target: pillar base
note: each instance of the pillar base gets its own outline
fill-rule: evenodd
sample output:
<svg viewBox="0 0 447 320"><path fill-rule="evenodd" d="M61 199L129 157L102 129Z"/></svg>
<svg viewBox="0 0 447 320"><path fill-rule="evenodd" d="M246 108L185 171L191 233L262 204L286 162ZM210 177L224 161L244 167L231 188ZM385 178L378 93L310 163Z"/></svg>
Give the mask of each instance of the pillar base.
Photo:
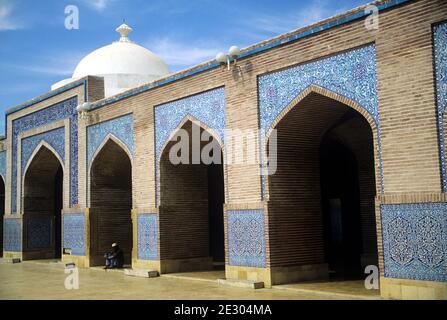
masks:
<svg viewBox="0 0 447 320"><path fill-rule="evenodd" d="M391 299L416 300L447 300L447 283L445 282L424 281L418 280L399 279L380 277L380 289L382 298Z"/></svg>
<svg viewBox="0 0 447 320"><path fill-rule="evenodd" d="M12 259L21 259L19 260L23 261L23 254L24 253L20 252L4 251L3 254L3 258Z"/></svg>
<svg viewBox="0 0 447 320"><path fill-rule="evenodd" d="M132 260L132 268L134 269L153 270L158 271L160 274L161 272L161 262L158 260L140 260L136 259L138 260Z"/></svg>
<svg viewBox="0 0 447 320"><path fill-rule="evenodd" d="M264 282L264 287L269 288L272 286L271 269L269 268L243 267L245 266L235 266L225 265L225 275L227 280L246 280L254 282Z"/></svg>

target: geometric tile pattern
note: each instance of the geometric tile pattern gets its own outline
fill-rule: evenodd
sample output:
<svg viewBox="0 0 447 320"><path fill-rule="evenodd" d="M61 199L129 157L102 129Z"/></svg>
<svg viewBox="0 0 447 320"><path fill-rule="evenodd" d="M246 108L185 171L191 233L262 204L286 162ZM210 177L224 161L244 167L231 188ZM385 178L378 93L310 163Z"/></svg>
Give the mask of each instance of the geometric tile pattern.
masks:
<svg viewBox="0 0 447 320"><path fill-rule="evenodd" d="M226 112L225 89L222 87L205 92L160 105L155 107L155 151L156 155L155 160L155 175L156 187L155 185L156 199L158 188L157 184L158 170L158 164L162 149L172 133L177 129L180 124L187 116L191 116L215 131L223 142L224 140L224 133L226 126Z"/></svg>
<svg viewBox="0 0 447 320"><path fill-rule="evenodd" d="M139 214L137 217L138 241L138 259L143 260L158 260L158 219L156 214Z"/></svg>
<svg viewBox="0 0 447 320"><path fill-rule="evenodd" d="M227 211L228 252L229 258L229 265L237 266L258 267L266 267L266 255L264 225L264 212L261 208L257 210L235 210Z"/></svg>
<svg viewBox="0 0 447 320"><path fill-rule="evenodd" d="M126 145L132 155L134 151L134 141L133 118L133 114L128 115L124 116L103 122L87 127L87 140L88 168L90 165L93 157L100 146L106 137L111 134L117 138Z"/></svg>
<svg viewBox="0 0 447 320"><path fill-rule="evenodd" d="M316 85L327 89L355 101L367 111L377 123L378 121L378 98L376 84L376 54L374 45L369 45L364 47L352 50L326 58L293 67L259 77L260 124L263 132L267 132L274 121L284 108L288 106L298 95L311 85Z"/></svg>
<svg viewBox="0 0 447 320"><path fill-rule="evenodd" d="M83 213L65 213L63 216L63 248L71 249L71 255L78 256L85 256L85 217Z"/></svg>
<svg viewBox="0 0 447 320"><path fill-rule="evenodd" d="M38 248L47 248L51 247L52 243L53 232L52 231L53 225L51 216L29 216L27 219L27 248L33 249Z"/></svg>
<svg viewBox="0 0 447 320"><path fill-rule="evenodd" d="M6 183L6 151L2 151L1 153L0 151L0 174L3 178L4 183Z"/></svg>
<svg viewBox="0 0 447 320"><path fill-rule="evenodd" d="M381 173L381 150L377 86L376 63L376 53L374 45L370 45L348 51L312 62L303 64L280 71L267 74L259 77L258 81L261 137L261 154L263 154L264 138L278 116L294 99L309 87L313 85L321 87L345 97L358 103L374 120L378 129L378 149ZM261 188L264 194L264 182ZM382 181L382 193L383 191L383 179Z"/></svg>
<svg viewBox="0 0 447 320"><path fill-rule="evenodd" d="M62 127L32 136L26 138L22 140L22 153L21 164L22 176L24 173L25 167L29 160L36 147L43 141L49 144L56 152L61 159L65 162L65 129L66 128Z"/></svg>
<svg viewBox="0 0 447 320"><path fill-rule="evenodd" d="M381 214L383 233L383 240L385 273L385 277L418 280L441 281L447 281L447 203L418 203L416 204L391 204L381 205Z"/></svg>
<svg viewBox="0 0 447 320"><path fill-rule="evenodd" d="M447 192L446 154L445 145L444 120L444 116L447 105L447 23L437 25L433 27L434 50L435 74L437 104L438 134L439 143L442 181L443 191Z"/></svg>
<svg viewBox="0 0 447 320"><path fill-rule="evenodd" d="M20 133L36 128L47 125L53 122L66 119L70 119L70 205L78 204L78 192L77 188L78 174L78 126L77 119L78 117L76 109L77 105L77 97L74 97L67 100L27 115L17 119L12 122L12 190L11 194L12 208L12 213L16 213L17 209L17 166L18 152L17 148L18 142L17 140Z"/></svg>
<svg viewBox="0 0 447 320"><path fill-rule="evenodd" d="M4 219L4 237L3 239L4 251L16 252L20 252L22 249L22 240L21 225L19 221L15 219Z"/></svg>
<svg viewBox="0 0 447 320"><path fill-rule="evenodd" d="M218 133L222 141L224 141L225 117L225 92L224 88L218 88L209 91L164 104L160 105L155 108L155 126L156 148L156 159L159 159L161 149L175 129L179 126L183 119L189 115L203 123Z"/></svg>

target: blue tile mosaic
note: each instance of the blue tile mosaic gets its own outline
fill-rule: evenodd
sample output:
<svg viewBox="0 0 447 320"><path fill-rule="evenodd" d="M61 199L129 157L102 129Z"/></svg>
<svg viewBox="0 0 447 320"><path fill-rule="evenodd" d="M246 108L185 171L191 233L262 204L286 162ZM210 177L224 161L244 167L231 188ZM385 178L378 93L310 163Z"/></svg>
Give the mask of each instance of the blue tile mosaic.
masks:
<svg viewBox="0 0 447 320"><path fill-rule="evenodd" d="M134 151L134 139L133 118L133 114L128 115L124 116L103 122L87 127L87 145L88 165L90 166L92 160L97 150L109 134L111 134L117 138L126 145L132 155Z"/></svg>
<svg viewBox="0 0 447 320"><path fill-rule="evenodd" d="M63 215L63 248L71 249L71 255L78 256L85 256L85 217L83 213L67 213Z"/></svg>
<svg viewBox="0 0 447 320"><path fill-rule="evenodd" d="M48 248L52 246L52 240L53 234L52 229L53 225L51 216L28 216L27 219L27 236L26 240L27 248L33 249L42 248Z"/></svg>
<svg viewBox="0 0 447 320"><path fill-rule="evenodd" d="M447 203L419 203L412 204L381 205L382 232L384 253L385 277L398 278L418 280L441 281L447 281Z"/></svg>
<svg viewBox="0 0 447 320"><path fill-rule="evenodd" d="M28 137L22 140L21 151L21 168L22 176L25 172L25 168L33 153L40 143L44 141L54 149L59 157L65 162L65 128L61 127L44 133Z"/></svg>
<svg viewBox="0 0 447 320"><path fill-rule="evenodd" d="M356 102L372 117L378 130L378 148L382 193L384 192L384 187L382 171L380 131L377 88L376 61L376 53L374 44L344 52L333 56L261 76L258 80L261 137L260 142L260 152L264 155L264 140L266 135L276 119L280 114L293 100L310 86L315 85L326 89ZM261 180L262 193L265 197L265 180L262 175ZM267 162L261 158L261 167Z"/></svg>
<svg viewBox="0 0 447 320"><path fill-rule="evenodd" d="M137 216L138 248L138 259L143 260L158 260L158 219L156 214L140 214Z"/></svg>
<svg viewBox="0 0 447 320"><path fill-rule="evenodd" d="M228 247L229 265L237 266L258 267L266 267L266 249L264 229L264 214L263 210L259 209L257 210L249 210L227 211L227 223Z"/></svg>
<svg viewBox="0 0 447 320"><path fill-rule="evenodd" d="M11 193L12 213L16 213L17 209L17 164L18 152L17 147L19 134L35 128L43 126L59 120L70 119L70 205L78 204L78 189L77 191L78 180L78 117L76 109L77 105L77 96L67 100L27 115L17 119L12 122L12 191Z"/></svg>
<svg viewBox="0 0 447 320"><path fill-rule="evenodd" d="M445 140L444 123L444 115L447 104L447 22L436 26L433 28L434 50L435 75L437 102L438 134L440 154L441 170L443 192L447 192L447 183L446 160Z"/></svg>
<svg viewBox="0 0 447 320"><path fill-rule="evenodd" d="M3 240L4 251L15 252L20 252L22 249L22 238L21 225L19 221L15 219L4 219Z"/></svg>
<svg viewBox="0 0 447 320"><path fill-rule="evenodd" d="M4 184L5 182L6 184L6 151L2 151L1 153L0 151L0 175L2 176Z"/></svg>
<svg viewBox="0 0 447 320"><path fill-rule="evenodd" d="M155 109L155 147L156 161L155 166L156 184L158 175L158 164L162 149L165 144L181 123L187 116L191 116L215 131L223 142L224 140L224 134L226 126L226 113L225 88L218 88L192 96L157 106ZM156 198L157 198L158 185L155 186Z"/></svg>

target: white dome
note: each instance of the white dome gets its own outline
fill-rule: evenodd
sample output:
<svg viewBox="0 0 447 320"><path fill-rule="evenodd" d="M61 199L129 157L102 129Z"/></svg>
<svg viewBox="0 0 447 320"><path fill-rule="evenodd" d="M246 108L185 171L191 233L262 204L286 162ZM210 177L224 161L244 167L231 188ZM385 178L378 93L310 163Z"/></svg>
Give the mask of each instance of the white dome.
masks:
<svg viewBox="0 0 447 320"><path fill-rule="evenodd" d="M98 49L87 55L77 66L73 74L73 78L80 78L89 75L124 74L163 76L169 73L167 65L157 56L145 48L132 42L123 42L119 41Z"/></svg>
<svg viewBox="0 0 447 320"><path fill-rule="evenodd" d="M52 86L52 89L62 86L71 80L75 80L87 76L99 76L104 78L105 92L105 96L107 97L138 86L169 74L169 70L165 62L149 50L129 40L127 36L132 30L129 26L123 24L115 30L121 34L120 40L109 45L100 48L89 54L81 60L75 69L72 78L61 81Z"/></svg>

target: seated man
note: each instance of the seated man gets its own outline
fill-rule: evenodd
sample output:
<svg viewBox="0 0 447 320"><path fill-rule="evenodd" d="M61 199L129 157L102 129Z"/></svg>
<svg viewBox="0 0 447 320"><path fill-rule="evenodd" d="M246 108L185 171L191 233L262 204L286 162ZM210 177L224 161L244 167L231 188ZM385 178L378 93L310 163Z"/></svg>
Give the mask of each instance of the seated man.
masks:
<svg viewBox="0 0 447 320"><path fill-rule="evenodd" d="M104 256L106 259L106 265L103 269L118 268L122 268L124 264L124 256L123 252L119 247L117 243L113 243L112 246L112 251L108 253L107 252Z"/></svg>

